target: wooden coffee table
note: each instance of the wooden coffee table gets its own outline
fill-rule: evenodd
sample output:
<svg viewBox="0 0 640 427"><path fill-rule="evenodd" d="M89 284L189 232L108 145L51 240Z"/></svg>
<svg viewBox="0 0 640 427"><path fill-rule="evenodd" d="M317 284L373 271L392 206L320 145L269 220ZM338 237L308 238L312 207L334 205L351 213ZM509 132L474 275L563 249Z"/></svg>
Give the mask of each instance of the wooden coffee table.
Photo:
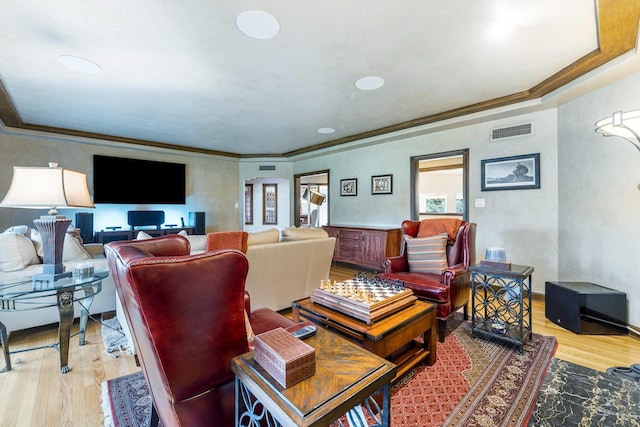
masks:
<svg viewBox="0 0 640 427"><path fill-rule="evenodd" d="M310 320L319 325L338 333L377 355L397 364L398 370L394 381L414 366L424 360L430 365L436 363L436 305L425 301L416 301L410 306L398 312L369 325L345 314L313 302L308 298L292 302L292 317L294 321L300 321L300 317ZM424 335L424 344L421 345L413 339L422 334Z"/></svg>

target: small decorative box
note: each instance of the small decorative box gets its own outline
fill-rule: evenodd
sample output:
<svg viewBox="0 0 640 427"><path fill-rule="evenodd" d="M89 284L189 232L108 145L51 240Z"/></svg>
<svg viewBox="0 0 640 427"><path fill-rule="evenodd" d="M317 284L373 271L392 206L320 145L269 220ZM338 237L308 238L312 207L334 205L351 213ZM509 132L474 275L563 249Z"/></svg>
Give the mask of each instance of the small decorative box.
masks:
<svg viewBox="0 0 640 427"><path fill-rule="evenodd" d="M294 337L288 332L281 327L255 336L254 345L254 359L259 364L281 385L286 388L314 375L316 370L315 359L315 349L299 339Z"/></svg>

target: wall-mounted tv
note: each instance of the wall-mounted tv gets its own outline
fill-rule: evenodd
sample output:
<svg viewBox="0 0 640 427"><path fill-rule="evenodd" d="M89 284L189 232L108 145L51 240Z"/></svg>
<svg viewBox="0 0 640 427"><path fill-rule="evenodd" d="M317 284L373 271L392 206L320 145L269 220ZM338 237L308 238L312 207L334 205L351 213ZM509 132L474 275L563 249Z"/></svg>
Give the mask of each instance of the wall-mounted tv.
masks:
<svg viewBox="0 0 640 427"><path fill-rule="evenodd" d="M186 204L186 169L184 164L95 155L93 155L93 181L94 203L127 204Z"/></svg>

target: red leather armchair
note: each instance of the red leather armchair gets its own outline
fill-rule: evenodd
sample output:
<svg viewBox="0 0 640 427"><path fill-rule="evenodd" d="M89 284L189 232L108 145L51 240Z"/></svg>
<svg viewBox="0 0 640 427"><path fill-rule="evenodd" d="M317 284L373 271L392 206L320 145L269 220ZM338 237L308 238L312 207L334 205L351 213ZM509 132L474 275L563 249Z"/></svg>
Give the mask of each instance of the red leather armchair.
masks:
<svg viewBox="0 0 640 427"><path fill-rule="evenodd" d="M249 264L244 254L236 250L226 250L190 256L188 240L182 236L172 235L152 239L109 243L105 246L110 270L137 348L141 367L152 397L154 412L165 426L190 426L233 426L235 401L234 376L230 368L232 358L249 350L245 320L245 307L251 308L244 287ZM295 328L296 322L269 309L259 309L249 319L256 334L276 327Z"/></svg>
<svg viewBox="0 0 640 427"><path fill-rule="evenodd" d="M444 341L447 318L463 306L464 310L464 320L468 319L468 305L470 290L470 277L469 266L475 264L475 240L476 224L454 219L431 219L420 221L413 221L407 220L402 223L403 242L400 256L388 258L383 262L385 273L379 276L403 281L406 287L412 289L418 298L437 303L438 334L440 343ZM443 270L441 274L411 272L409 266L405 236L416 237L423 221L439 221L439 223L429 223L427 228L448 230L449 238L446 248L447 263L448 267Z"/></svg>

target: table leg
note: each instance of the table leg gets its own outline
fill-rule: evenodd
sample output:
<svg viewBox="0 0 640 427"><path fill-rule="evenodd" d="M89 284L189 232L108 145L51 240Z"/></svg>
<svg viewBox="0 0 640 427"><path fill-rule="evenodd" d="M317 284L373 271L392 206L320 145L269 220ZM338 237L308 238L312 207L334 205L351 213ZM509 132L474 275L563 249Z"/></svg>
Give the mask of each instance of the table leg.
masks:
<svg viewBox="0 0 640 427"><path fill-rule="evenodd" d="M10 354L8 344L8 338L5 325L0 321L0 346L1 344L5 361L5 368L0 371L1 372L6 372L11 370L11 365Z"/></svg>
<svg viewBox="0 0 640 427"><path fill-rule="evenodd" d="M437 325L434 323L432 327L425 331L423 335L423 342L424 350L429 352L427 360L427 364L431 366L437 361L437 354L436 350L437 346L437 339L435 330Z"/></svg>
<svg viewBox="0 0 640 427"><path fill-rule="evenodd" d="M85 338L87 324L88 322L89 310L93 302L95 292L92 284L87 286L83 286L84 293L85 295L84 302L81 309L79 336L79 345L82 346L86 343Z"/></svg>
<svg viewBox="0 0 640 427"><path fill-rule="evenodd" d="M58 341L60 356L61 373L67 373L69 370L68 363L69 345L71 328L73 323L74 316L73 295L73 291L64 290L57 293L59 317L60 317Z"/></svg>

